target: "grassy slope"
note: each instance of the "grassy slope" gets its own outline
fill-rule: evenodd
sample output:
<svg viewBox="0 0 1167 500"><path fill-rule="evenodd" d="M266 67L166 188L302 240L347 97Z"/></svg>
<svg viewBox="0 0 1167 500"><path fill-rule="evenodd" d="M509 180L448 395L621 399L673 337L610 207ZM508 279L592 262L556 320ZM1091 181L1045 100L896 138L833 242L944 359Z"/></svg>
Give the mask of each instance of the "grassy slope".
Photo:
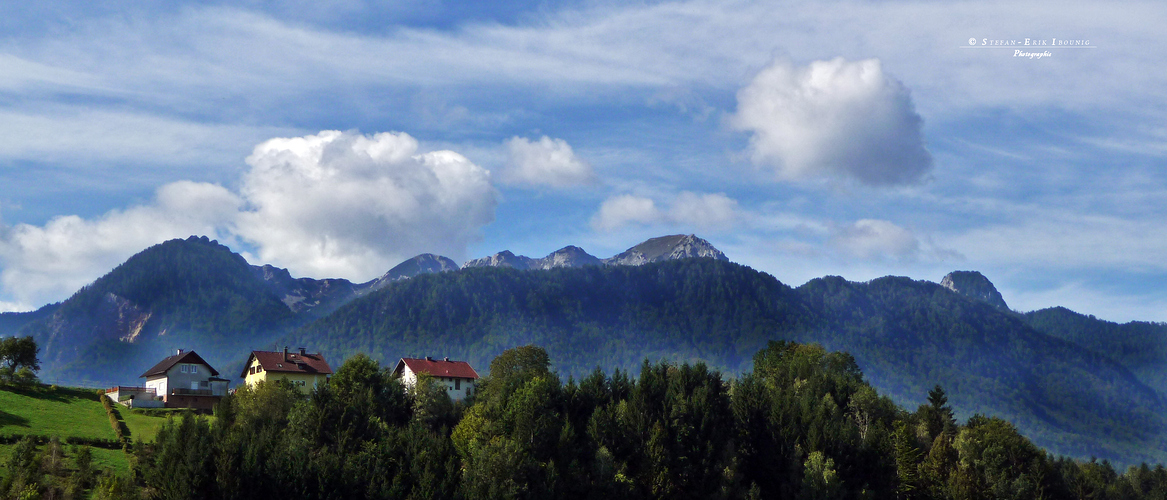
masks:
<svg viewBox="0 0 1167 500"><path fill-rule="evenodd" d="M110 439L115 437L104 408L95 398L93 389L53 388L42 387L38 389L17 391L0 389L0 435L29 435ZM118 408L135 441L152 441L167 419L162 417L133 413L127 408ZM92 447L94 465L98 469L109 469L118 474L127 474L129 469L129 459L123 451ZM7 460L12 444L0 444L0 464ZM4 468L0 466L0 476L6 474ZM70 448L66 447L67 455L71 453Z"/></svg>
<svg viewBox="0 0 1167 500"><path fill-rule="evenodd" d="M0 436L12 434L113 439L115 435L102 404L96 400L92 390L61 388L55 390L42 388L24 391L0 390Z"/></svg>

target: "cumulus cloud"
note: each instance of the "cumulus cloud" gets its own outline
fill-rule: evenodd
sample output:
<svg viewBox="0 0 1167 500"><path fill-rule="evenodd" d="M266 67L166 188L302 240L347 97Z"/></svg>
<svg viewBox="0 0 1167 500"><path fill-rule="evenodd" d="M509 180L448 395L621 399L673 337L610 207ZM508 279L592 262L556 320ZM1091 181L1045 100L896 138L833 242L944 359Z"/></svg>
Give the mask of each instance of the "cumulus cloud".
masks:
<svg viewBox="0 0 1167 500"><path fill-rule="evenodd" d="M545 136L535 142L518 136L508 139L505 144L509 153L508 165L501 175L503 181L511 184L544 185L560 188L594 183L597 179L591 166L577 156L566 141Z"/></svg>
<svg viewBox="0 0 1167 500"><path fill-rule="evenodd" d="M659 209L654 199L627 194L610 197L601 204L600 208L590 221L594 229L607 232L617 230L630 225L681 225L710 230L724 228L733 224L739 217L737 201L719 193L711 194L702 194L685 191L680 193L669 202L667 209Z"/></svg>
<svg viewBox="0 0 1167 500"><path fill-rule="evenodd" d="M427 251L461 258L468 244L479 237L479 228L493 220L496 196L489 172L452 151L419 153L417 140L405 133L381 133L370 136L349 132L327 131L311 136L271 139L257 146L246 161L252 168L244 177L241 192L251 208L239 215L236 227L240 237L257 244L259 260L288 268L298 275L333 276L361 280L374 278L402 260Z"/></svg>
<svg viewBox="0 0 1167 500"><path fill-rule="evenodd" d="M735 128L751 133L750 150L754 163L774 168L779 179L794 180L813 178L849 178L868 185L898 185L919 182L932 168L932 159L924 144L921 130L922 120L915 110L908 89L892 76L885 73L877 59L852 62L837 58L829 61L816 61L805 67L796 67L787 61L778 61L763 70L737 95L738 109L730 122Z"/></svg>
<svg viewBox="0 0 1167 500"><path fill-rule="evenodd" d="M25 310L69 295L146 247L170 239L199 235L252 244L261 262L289 268L295 275L363 280L375 278L403 259L428 251L462 258L468 244L479 237L478 230L493 219L497 196L489 172L452 151L418 152L418 142L406 133L382 133L368 136L357 133L327 131L303 137L270 139L258 145L246 160L251 168L242 178L238 194L216 184L181 181L159 187L152 202L88 219L73 215L55 217L41 227L28 224L0 225L0 288L5 294L0 310Z"/></svg>
<svg viewBox="0 0 1167 500"><path fill-rule="evenodd" d="M182 181L159 187L152 203L111 212L90 221L74 215L55 217L43 226L20 224L10 227L0 227L0 260L3 264L0 283L17 301L4 306L13 309L25 309L63 298L107 272L132 254L163 240L199 234L221 237L220 229L231 222L242 205L240 198L220 185Z"/></svg>
<svg viewBox="0 0 1167 500"><path fill-rule="evenodd" d="M662 216L661 212L656 207L653 199L626 194L607 198L601 205L599 210L591 220L592 227L598 230L605 231L616 230L631 224L650 224L659 222Z"/></svg>
<svg viewBox="0 0 1167 500"><path fill-rule="evenodd" d="M916 260L921 254L921 242L913 232L888 221L868 219L861 219L849 225L834 227L828 244L836 250L850 257L866 260Z"/></svg>

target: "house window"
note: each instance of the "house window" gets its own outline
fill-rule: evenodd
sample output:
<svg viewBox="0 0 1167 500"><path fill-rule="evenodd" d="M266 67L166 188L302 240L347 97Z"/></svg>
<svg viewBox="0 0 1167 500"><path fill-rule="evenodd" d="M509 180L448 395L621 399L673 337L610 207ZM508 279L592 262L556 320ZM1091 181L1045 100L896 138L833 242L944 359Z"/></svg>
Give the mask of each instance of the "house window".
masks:
<svg viewBox="0 0 1167 500"><path fill-rule="evenodd" d="M455 379L454 388L456 390L461 390L461 379Z"/></svg>
<svg viewBox="0 0 1167 500"><path fill-rule="evenodd" d="M180 366L180 369L181 373L187 373L188 371L188 365L183 364L183 365Z"/></svg>
<svg viewBox="0 0 1167 500"><path fill-rule="evenodd" d="M197 373L197 365L190 365L190 373Z"/></svg>
<svg viewBox="0 0 1167 500"><path fill-rule="evenodd" d="M254 375L256 371L254 366L249 369L249 375Z"/></svg>

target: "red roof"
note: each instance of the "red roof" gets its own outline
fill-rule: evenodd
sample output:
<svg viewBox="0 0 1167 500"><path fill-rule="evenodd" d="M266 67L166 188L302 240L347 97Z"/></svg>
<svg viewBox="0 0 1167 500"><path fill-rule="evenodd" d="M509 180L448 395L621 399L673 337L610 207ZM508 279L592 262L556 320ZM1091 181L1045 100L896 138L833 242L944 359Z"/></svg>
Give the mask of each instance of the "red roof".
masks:
<svg viewBox="0 0 1167 500"><path fill-rule="evenodd" d="M394 369L394 373L400 374L406 365L415 373L426 373L438 377L446 377L472 379L478 379L479 376L473 368L465 361L453 361L446 358L441 360L430 358L402 358Z"/></svg>
<svg viewBox="0 0 1167 500"><path fill-rule="evenodd" d="M200 364L205 366L209 369L212 376L218 375L217 371L198 355L193 351L185 351L185 352L167 357L145 372L138 378L165 374L171 368L179 363Z"/></svg>
<svg viewBox="0 0 1167 500"><path fill-rule="evenodd" d="M245 378L248 374L248 368L252 363L252 358L256 358L265 371L273 372L292 373L323 374L327 375L333 373L321 353L306 353L302 355L298 352L287 352L285 357L285 351L252 351L240 376Z"/></svg>

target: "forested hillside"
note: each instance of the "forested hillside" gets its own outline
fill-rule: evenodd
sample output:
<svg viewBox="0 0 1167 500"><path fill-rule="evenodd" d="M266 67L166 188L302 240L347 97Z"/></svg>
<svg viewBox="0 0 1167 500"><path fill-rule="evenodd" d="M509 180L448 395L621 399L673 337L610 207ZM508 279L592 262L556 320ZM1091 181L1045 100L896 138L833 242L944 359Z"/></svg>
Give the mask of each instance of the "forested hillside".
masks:
<svg viewBox="0 0 1167 500"><path fill-rule="evenodd" d="M172 240L141 252L65 301L49 317L26 324L20 334L32 335L42 347L43 380L63 379L70 383L91 381L100 386L112 383L133 384L141 373L175 347L195 346L208 361L220 367L259 340L266 341L292 323L294 315L254 272L244 259L223 246L203 238Z"/></svg>
<svg viewBox="0 0 1167 500"><path fill-rule="evenodd" d="M1029 324L1039 331L1077 344L1109 357L1121 363L1152 388L1158 391L1161 397L1167 397L1167 324L1135 321L1120 324L1077 313L1063 307L1054 307L1026 313L1024 317Z"/></svg>
<svg viewBox="0 0 1167 500"><path fill-rule="evenodd" d="M386 364L404 356L448 356L481 367L507 348L533 343L545 346L562 375L584 376L597 366L635 373L645 358L704 363L733 377L749 370L751 355L771 340L813 342L852 353L873 384L900 404L913 408L936 382L945 386L954 397L954 412L963 419L979 411L1007 418L1044 448L1078 457L1096 456L1126 463L1167 459L1163 396L1143 383L1164 384L1161 325L1134 323L1120 326L1057 309L1021 315L929 282L890 277L857 284L834 276L813 280L796 289L747 267L717 259L684 259L644 264L525 270L485 267L407 277L394 275L366 284L293 277L285 270L268 266L257 267L213 241L193 237L150 247L64 302L35 312L0 316L0 326L35 336L42 349L43 381L100 386L137 383L139 374L176 348L195 349L225 376L235 376L250 350L305 346L334 362L361 351ZM433 256L419 256L436 265L413 266L438 271L454 267ZM963 273L977 279L979 292L992 291L992 284L977 273Z"/></svg>
<svg viewBox="0 0 1167 500"><path fill-rule="evenodd" d="M850 351L875 385L900 403L913 407L932 384L942 383L960 403L954 408L963 419L978 411L1008 418L1043 447L1082 458L1093 455L1126 463L1161 460L1165 456L1163 406L1158 396L1121 365L1090 350L1036 331L1014 314L958 294L934 283L891 277L858 284L835 277L814 280L796 290L745 266L708 259L689 259L649 265L527 271L498 268L473 269L414 278L355 301L289 336L288 344L305 345L342 356L365 351L384 363L402 356L448 356L480 366L507 347L532 343L546 346L561 374L583 376L601 359L605 369L635 370L643 359L701 360L732 375L748 370L749 354L775 339L822 343L829 348Z"/></svg>
<svg viewBox="0 0 1167 500"><path fill-rule="evenodd" d="M979 300L971 300L934 283L893 277L880 278L866 283L849 282L837 277L814 279L798 289L803 300L828 320L824 325L795 340L819 342L832 349L846 350L854 355L874 385L903 404L919 403L918 397L934 383L944 385L957 403L953 407L963 419L977 412L1004 417L1045 448L1078 457L1098 456L1126 462L1162 459L1167 453L1164 438L1163 402L1157 394L1117 362L1081 346L1037 332L1016 315Z"/></svg>
<svg viewBox="0 0 1167 500"><path fill-rule="evenodd" d="M557 368L565 374L586 374L602 360L606 368L635 369L643 359L704 360L717 368L736 373L748 365L750 355L772 338L784 336L819 321L791 289L772 277L740 265L706 259L687 259L643 266L598 266L540 271L523 271L496 267L465 269L459 272L419 276L396 284L346 305L328 317L315 322L289 337L288 344L321 346L340 357L364 351L385 362L401 356L439 354L468 360L480 367L506 348L531 343L543 344L557 359Z"/></svg>

